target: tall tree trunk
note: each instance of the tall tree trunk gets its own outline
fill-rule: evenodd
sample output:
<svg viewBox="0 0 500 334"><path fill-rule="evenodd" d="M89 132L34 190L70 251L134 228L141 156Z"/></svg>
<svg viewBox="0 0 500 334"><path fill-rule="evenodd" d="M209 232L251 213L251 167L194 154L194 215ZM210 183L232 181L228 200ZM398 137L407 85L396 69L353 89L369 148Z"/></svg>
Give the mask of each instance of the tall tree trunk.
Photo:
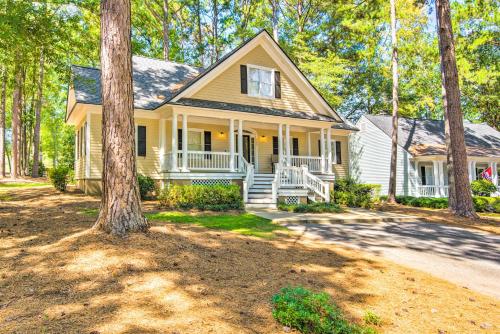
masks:
<svg viewBox="0 0 500 334"><path fill-rule="evenodd" d="M278 27L278 5L277 0L269 0L271 1L272 13L272 22L273 38L277 43L278 41L279 36Z"/></svg>
<svg viewBox="0 0 500 334"><path fill-rule="evenodd" d="M5 130L6 102L6 98L7 70L5 67L2 72L2 86L1 90L0 113L0 177L6 177L5 168Z"/></svg>
<svg viewBox="0 0 500 334"><path fill-rule="evenodd" d="M164 59L165 61L169 61L169 10L168 6L169 6L168 0L163 0L163 4L162 8L163 14L162 24L163 28L163 53Z"/></svg>
<svg viewBox="0 0 500 334"><path fill-rule="evenodd" d="M33 135L33 160L32 177L35 178L39 176L39 157L40 135L41 109L43 104L43 90L44 68L44 54L43 49L40 51L39 76L37 94L37 98L35 110L35 123Z"/></svg>
<svg viewBox="0 0 500 334"><path fill-rule="evenodd" d="M393 78L392 87L392 103L393 107L392 118L392 137L391 154L390 175L389 184L388 203L395 203L397 172L397 159L398 137L398 62L397 39L397 30L396 9L395 0L390 0L391 12L391 25L392 47L392 74Z"/></svg>
<svg viewBox="0 0 500 334"><path fill-rule="evenodd" d="M215 62L219 60L219 52L218 37L219 39L218 32L218 2L217 0L213 0L213 18L212 22L213 36L212 35L213 41L213 48L214 56Z"/></svg>
<svg viewBox="0 0 500 334"><path fill-rule="evenodd" d="M136 172L134 110L132 80L131 41L131 11L130 0L101 0L101 73L103 109L102 126L102 151L103 155L102 190L102 197L99 215L95 227L110 233L123 236L128 232L137 231L147 231L148 223L142 213Z"/></svg>
<svg viewBox="0 0 500 334"><path fill-rule="evenodd" d="M453 174L454 178L450 181L454 182L454 205L451 209L455 215L467 217L477 217L474 209L469 181L467 163L467 155L465 141L463 119L460 102L460 94L454 44L449 0L436 0L436 12L438 27L439 44L446 101L446 107L445 111L449 129L449 149L451 153Z"/></svg>
<svg viewBox="0 0 500 334"><path fill-rule="evenodd" d="M15 179L19 177L20 167L20 120L22 104L22 96L23 78L22 67L16 62L15 69L15 80L13 93L12 114L12 152L11 177Z"/></svg>
<svg viewBox="0 0 500 334"><path fill-rule="evenodd" d="M203 66L204 60L204 54L203 39L202 35L201 16L201 7L200 0L197 0L196 6L197 26L197 47L200 65Z"/></svg>

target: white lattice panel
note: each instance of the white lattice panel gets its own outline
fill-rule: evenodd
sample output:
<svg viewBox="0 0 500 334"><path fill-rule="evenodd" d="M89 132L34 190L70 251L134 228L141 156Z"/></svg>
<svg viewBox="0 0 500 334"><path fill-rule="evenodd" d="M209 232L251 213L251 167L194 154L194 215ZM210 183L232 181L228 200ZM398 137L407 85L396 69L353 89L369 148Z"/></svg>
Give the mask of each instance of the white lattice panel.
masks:
<svg viewBox="0 0 500 334"><path fill-rule="evenodd" d="M215 185L229 185L231 184L231 180L227 179L193 179L192 182L193 185L206 185L210 186Z"/></svg>
<svg viewBox="0 0 500 334"><path fill-rule="evenodd" d="M300 202L300 200L298 196L288 196L286 197L285 198L285 203L289 205L292 204L299 204Z"/></svg>

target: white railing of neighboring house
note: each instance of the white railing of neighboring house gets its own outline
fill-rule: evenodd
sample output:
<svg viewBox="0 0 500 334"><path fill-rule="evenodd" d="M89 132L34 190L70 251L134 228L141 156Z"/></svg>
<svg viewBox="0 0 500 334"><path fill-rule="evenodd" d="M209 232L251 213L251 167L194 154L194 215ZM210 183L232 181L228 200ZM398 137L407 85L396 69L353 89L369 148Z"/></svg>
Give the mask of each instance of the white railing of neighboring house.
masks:
<svg viewBox="0 0 500 334"><path fill-rule="evenodd" d="M298 167L294 166L283 166L279 164L276 164L276 173L275 175L276 189L285 188L299 188L311 190L313 192L317 195L323 198L325 202L330 202L330 190L329 183L323 181L308 170L307 166Z"/></svg>
<svg viewBox="0 0 500 334"><path fill-rule="evenodd" d="M432 185L420 185L422 186L418 186L418 194L416 194L420 197L448 197L448 186Z"/></svg>
<svg viewBox="0 0 500 334"><path fill-rule="evenodd" d="M254 182L254 166L251 164L247 162L245 158L240 156L239 161L240 171L245 173L245 178L243 181L243 192L244 202L246 203L248 200L248 193Z"/></svg>
<svg viewBox="0 0 500 334"><path fill-rule="evenodd" d="M322 180L308 171L307 167L302 167L303 169L305 186L316 194L323 198L325 202L330 202L330 184L327 182L322 181Z"/></svg>
<svg viewBox="0 0 500 334"><path fill-rule="evenodd" d="M291 161L291 166L298 167L300 167L304 165L308 166L309 171L314 172L321 172L322 170L322 158L317 156L292 156L290 157Z"/></svg>

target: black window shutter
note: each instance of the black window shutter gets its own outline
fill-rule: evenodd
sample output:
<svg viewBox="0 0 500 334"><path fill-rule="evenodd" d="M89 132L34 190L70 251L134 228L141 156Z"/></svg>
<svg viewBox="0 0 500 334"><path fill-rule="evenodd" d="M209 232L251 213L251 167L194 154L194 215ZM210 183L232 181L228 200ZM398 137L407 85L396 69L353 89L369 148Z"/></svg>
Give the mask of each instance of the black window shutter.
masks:
<svg viewBox="0 0 500 334"><path fill-rule="evenodd" d="M422 185L427 185L426 181L426 177L425 168L424 166L421 166L421 179Z"/></svg>
<svg viewBox="0 0 500 334"><path fill-rule="evenodd" d="M318 140L318 156L321 156L321 140Z"/></svg>
<svg viewBox="0 0 500 334"><path fill-rule="evenodd" d="M279 71L275 71L275 98L281 98L281 88L280 73Z"/></svg>
<svg viewBox="0 0 500 334"><path fill-rule="evenodd" d="M296 156L300 155L299 154L299 142L298 138L292 138L292 154Z"/></svg>
<svg viewBox="0 0 500 334"><path fill-rule="evenodd" d="M178 150L182 150L182 129L178 129Z"/></svg>
<svg viewBox="0 0 500 334"><path fill-rule="evenodd" d="M341 142L337 141L335 142L336 156L336 163L338 164L342 164L342 155L341 146Z"/></svg>
<svg viewBox="0 0 500 334"><path fill-rule="evenodd" d="M211 131L204 131L204 150L208 152L210 152L212 151L211 136Z"/></svg>
<svg viewBox="0 0 500 334"><path fill-rule="evenodd" d="M278 142L278 138L277 136L273 136L273 155L275 155L279 154Z"/></svg>
<svg viewBox="0 0 500 334"><path fill-rule="evenodd" d="M137 146L138 150L137 155L145 157L146 155L146 126L138 126L137 131L138 131L137 135L138 141Z"/></svg>
<svg viewBox="0 0 500 334"><path fill-rule="evenodd" d="M247 66L245 65L240 65L240 70L241 88L241 92L242 94L246 94L248 93L247 82Z"/></svg>

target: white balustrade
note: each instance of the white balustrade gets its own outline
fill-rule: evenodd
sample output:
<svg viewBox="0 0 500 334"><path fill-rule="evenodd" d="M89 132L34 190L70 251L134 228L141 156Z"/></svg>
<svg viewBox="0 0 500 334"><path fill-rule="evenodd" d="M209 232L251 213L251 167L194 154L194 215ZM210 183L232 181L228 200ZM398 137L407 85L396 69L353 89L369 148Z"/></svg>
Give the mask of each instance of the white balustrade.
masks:
<svg viewBox="0 0 500 334"><path fill-rule="evenodd" d="M420 197L448 197L448 186L428 185L420 185L422 186L418 186L418 194L416 194Z"/></svg>
<svg viewBox="0 0 500 334"><path fill-rule="evenodd" d="M304 178L304 182L306 187L321 197L327 202L330 202L330 184L327 182L322 181L321 179L316 176L312 174L304 167L304 172L303 170Z"/></svg>
<svg viewBox="0 0 500 334"><path fill-rule="evenodd" d="M307 164L309 171L314 172L321 172L321 166L322 158L318 156L291 156L291 166L298 167L300 167Z"/></svg>
<svg viewBox="0 0 500 334"><path fill-rule="evenodd" d="M316 176L310 173L307 166L298 167L292 166L283 166L279 164L276 164L276 170L275 179L273 182L273 188L276 182L276 189L283 188L300 188L312 190L317 195L323 198L326 202L330 202L330 187L328 182L325 182ZM273 192L274 194L274 187Z"/></svg>
<svg viewBox="0 0 500 334"><path fill-rule="evenodd" d="M242 183L243 183L243 192L244 202L248 202L248 195L249 189L253 186L254 180L254 167L252 164L248 163L244 157L240 156L238 160L240 168L240 172L241 171L245 173L245 178Z"/></svg>
<svg viewBox="0 0 500 334"><path fill-rule="evenodd" d="M226 152L193 151L187 151L187 168L190 170L222 170L220 171L230 170L230 153ZM172 159L172 154L170 151L165 159L166 163L167 170L172 170L173 167L172 162L175 159ZM182 152L177 152L177 160L178 168L182 167Z"/></svg>

